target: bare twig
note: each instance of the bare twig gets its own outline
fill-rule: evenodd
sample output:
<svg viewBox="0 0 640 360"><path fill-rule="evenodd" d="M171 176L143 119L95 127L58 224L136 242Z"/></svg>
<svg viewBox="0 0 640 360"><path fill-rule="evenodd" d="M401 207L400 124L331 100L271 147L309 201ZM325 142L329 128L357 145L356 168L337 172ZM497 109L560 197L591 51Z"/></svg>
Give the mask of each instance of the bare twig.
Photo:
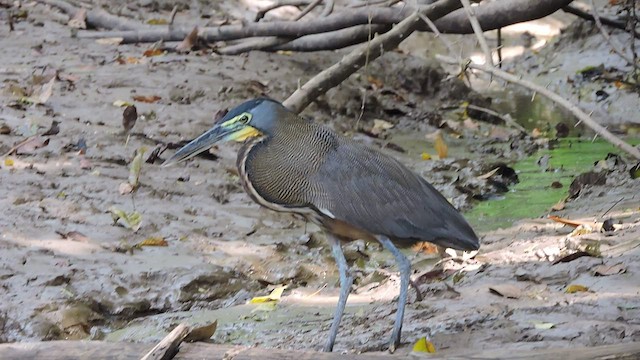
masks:
<svg viewBox="0 0 640 360"><path fill-rule="evenodd" d="M216 50L217 53L225 55L235 55L254 50L267 50L275 46L282 45L287 43L291 41L291 38L273 37L263 37L259 38L255 38L246 40L241 42L237 44L227 46Z"/></svg>
<svg viewBox="0 0 640 360"><path fill-rule="evenodd" d="M501 28L497 28L499 29L496 29L497 40L497 46L498 66L500 68L502 68L502 60L503 62L502 53L502 37Z"/></svg>
<svg viewBox="0 0 640 360"><path fill-rule="evenodd" d="M140 360L167 360L172 359L177 351L180 344L189 333L190 331L189 327L185 324L180 324L171 331L171 332L147 353Z"/></svg>
<svg viewBox="0 0 640 360"><path fill-rule="evenodd" d="M172 10L170 14L169 23L168 22L169 27L172 27L174 23L174 21L178 11L178 7L179 6L175 5Z"/></svg>
<svg viewBox="0 0 640 360"><path fill-rule="evenodd" d="M418 14L421 19L427 24L430 29L434 34L434 37L438 39L444 44L448 51L451 56L455 56L453 45L443 37L442 36L434 22L425 15L422 14Z"/></svg>
<svg viewBox="0 0 640 360"><path fill-rule="evenodd" d="M475 15L474 11L471 6L469 0L460 0L467 14L469 21L478 40L480 46L485 56L485 63L493 66L493 61L491 51L484 36L482 28L477 19Z"/></svg>
<svg viewBox="0 0 640 360"><path fill-rule="evenodd" d="M516 129L522 133L527 133L526 129L515 121L509 114L503 115L490 109L478 106L471 104L467 104L467 108L483 112L501 119L508 125Z"/></svg>
<svg viewBox="0 0 640 360"><path fill-rule="evenodd" d="M580 122L586 125L609 142L623 150L634 157L640 160L640 149L634 147L619 138L610 132L605 128L590 118L586 113L566 99L542 86L533 83L515 76L492 66L485 65L467 62L466 67L483 71L493 75L509 82L520 85L544 96L570 111ZM454 58L436 54L436 58L445 63L452 64L460 64L460 62Z"/></svg>
<svg viewBox="0 0 640 360"><path fill-rule="evenodd" d="M589 13L572 4L573 5L567 5L561 9L566 12L574 15L586 20L594 21L594 17ZM627 30L626 25L623 21L613 20L605 17L601 17L600 19L603 25L609 26L615 28L623 30ZM640 36L640 34L635 30L636 36Z"/></svg>
<svg viewBox="0 0 640 360"><path fill-rule="evenodd" d="M300 19L313 10L316 6L320 4L323 0L314 0L314 1L307 5L298 15L294 17L293 21L296 21Z"/></svg>
<svg viewBox="0 0 640 360"><path fill-rule="evenodd" d="M341 61L318 74L297 90L287 99L283 102L285 106L297 113L301 112L307 105L329 89L337 85L369 61L373 60L382 55L383 51L394 48L415 30L422 22L416 11L387 33L375 37L371 42L360 47L344 57ZM440 0L435 3L420 9L419 12L434 19L439 18L461 6L458 0Z"/></svg>
<svg viewBox="0 0 640 360"><path fill-rule="evenodd" d="M620 48L620 46L610 35L604 28L598 13L596 7L594 0L591 0L591 9L596 25L599 30L601 34L614 52L616 53L630 65L633 65L633 59L629 58Z"/></svg>

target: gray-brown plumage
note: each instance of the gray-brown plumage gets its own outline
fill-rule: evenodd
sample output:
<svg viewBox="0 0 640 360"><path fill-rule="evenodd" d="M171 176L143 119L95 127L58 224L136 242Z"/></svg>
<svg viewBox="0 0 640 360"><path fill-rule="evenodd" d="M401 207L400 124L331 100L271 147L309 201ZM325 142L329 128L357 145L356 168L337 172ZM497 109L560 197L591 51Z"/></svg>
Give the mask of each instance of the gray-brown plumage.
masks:
<svg viewBox="0 0 640 360"><path fill-rule="evenodd" d="M401 288L390 348L395 349L399 342L411 264L394 245L405 247L419 241L428 241L442 246L463 250L475 250L479 248L478 238L463 217L438 191L421 177L393 158L367 146L335 133L330 129L303 119L289 111L278 102L268 99L253 99L230 111L216 126L177 152L167 163L183 160L207 149L219 140L249 137L239 153L237 163L243 186L255 202L274 210L302 214L325 230L340 271L341 292L329 339L324 349L330 351L333 346L351 283L339 241L358 239L377 240L394 255L401 271Z"/></svg>

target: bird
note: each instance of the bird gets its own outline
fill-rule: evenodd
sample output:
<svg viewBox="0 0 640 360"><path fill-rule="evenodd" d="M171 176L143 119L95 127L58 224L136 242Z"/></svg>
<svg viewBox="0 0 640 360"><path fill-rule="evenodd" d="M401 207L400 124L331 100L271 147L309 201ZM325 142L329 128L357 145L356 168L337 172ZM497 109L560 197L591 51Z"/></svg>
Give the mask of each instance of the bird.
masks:
<svg viewBox="0 0 640 360"><path fill-rule="evenodd" d="M341 244L353 240L377 241L394 256L400 274L400 289L397 302L397 309L388 349L393 353L401 343L401 332L411 272L411 263L399 249L426 241L447 248L462 250L478 250L480 246L479 238L466 220L443 195L421 176L409 169L398 160L374 148L337 133L330 128L301 117L276 100L269 98L256 98L247 101L232 109L211 128L178 150L162 164L167 166L189 159L209 149L218 142L229 141L243 142L238 154L236 163L243 187L253 201L271 210L297 214L318 225L324 233L338 267L340 286L339 298L323 351L332 352L353 280Z"/></svg>

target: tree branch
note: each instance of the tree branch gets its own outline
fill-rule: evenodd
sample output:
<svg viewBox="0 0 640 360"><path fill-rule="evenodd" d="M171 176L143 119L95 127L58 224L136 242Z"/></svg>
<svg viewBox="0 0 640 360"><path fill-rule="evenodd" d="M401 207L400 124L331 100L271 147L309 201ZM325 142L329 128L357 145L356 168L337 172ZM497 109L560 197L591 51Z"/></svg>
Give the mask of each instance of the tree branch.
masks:
<svg viewBox="0 0 640 360"><path fill-rule="evenodd" d="M634 147L617 137L602 126L593 120L577 106L555 93L543 87L526 80L521 79L513 75L492 66L490 66L468 62L465 67L484 71L509 82L520 85L544 96L570 111L576 118L612 144L628 153L637 159L640 159L640 149ZM448 56L436 55L437 59L445 63L452 64L460 64L460 61Z"/></svg>
<svg viewBox="0 0 640 360"><path fill-rule="evenodd" d="M459 0L440 0L435 3L425 7L410 15L385 34L374 37L370 43L364 44L347 55L339 62L318 74L293 93L283 104L294 112L299 113L314 100L329 89L339 84L364 65L367 61L371 61L382 55L386 51L394 48L416 29L422 23L419 13L433 19L437 19L461 6Z"/></svg>

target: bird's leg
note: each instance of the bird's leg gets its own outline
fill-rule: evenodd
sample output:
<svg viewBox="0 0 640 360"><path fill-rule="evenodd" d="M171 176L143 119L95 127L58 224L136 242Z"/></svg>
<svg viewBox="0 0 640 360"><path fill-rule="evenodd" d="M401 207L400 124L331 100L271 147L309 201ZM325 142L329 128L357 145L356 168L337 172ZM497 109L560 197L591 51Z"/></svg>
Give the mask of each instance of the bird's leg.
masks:
<svg viewBox="0 0 640 360"><path fill-rule="evenodd" d="M323 349L324 352L330 352L332 351L339 327L344 311L351 287L353 279L348 273L348 266L338 238L332 234L326 233L327 239L331 244L332 252L339 270L340 284L340 291L339 298L330 330L328 340Z"/></svg>
<svg viewBox="0 0 640 360"><path fill-rule="evenodd" d="M376 238L382 245L387 250L393 254L399 269L400 275L400 293L398 299L398 304L396 316L389 347L389 352L394 352L400 343L402 325L407 298L408 288L410 280L411 264L404 254L397 249L388 237L380 235L376 236Z"/></svg>

